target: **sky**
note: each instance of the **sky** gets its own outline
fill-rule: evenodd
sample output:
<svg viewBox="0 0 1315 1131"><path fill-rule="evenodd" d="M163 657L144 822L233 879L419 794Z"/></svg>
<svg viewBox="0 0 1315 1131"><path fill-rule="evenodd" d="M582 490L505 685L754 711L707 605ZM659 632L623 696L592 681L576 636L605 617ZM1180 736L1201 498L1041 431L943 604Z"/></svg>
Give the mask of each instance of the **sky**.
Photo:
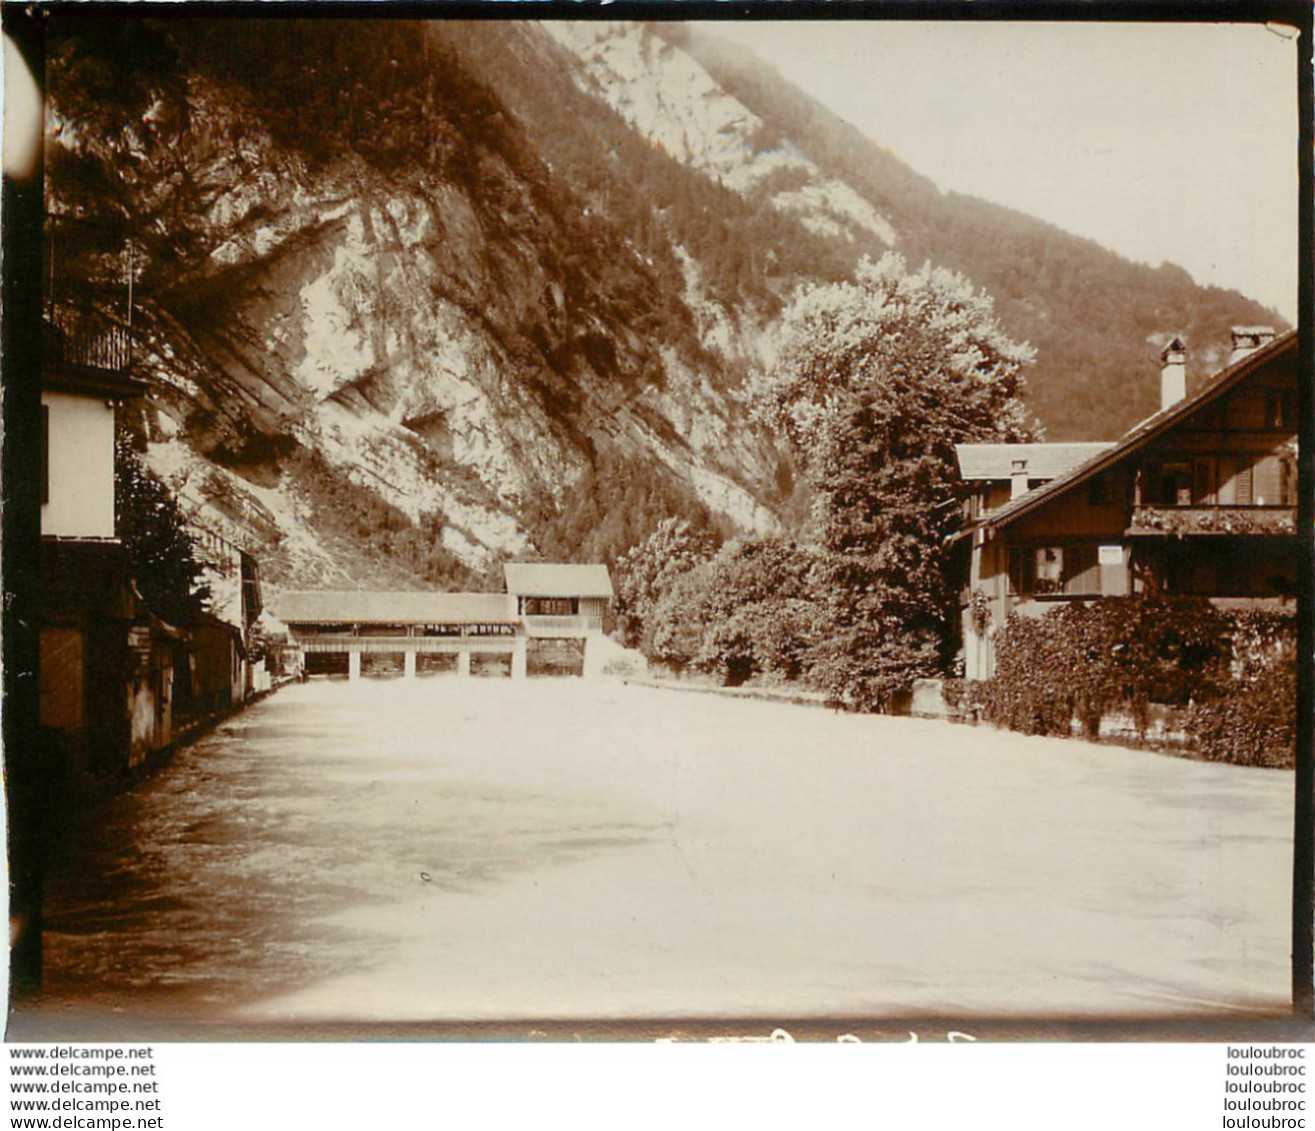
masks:
<svg viewBox="0 0 1315 1131"><path fill-rule="evenodd" d="M1295 321L1297 306L1297 103L1295 30L1254 25L844 21L720 22L706 29L744 44L781 73L944 189L968 193L1039 217L1142 263L1179 263L1200 283L1235 288Z"/></svg>

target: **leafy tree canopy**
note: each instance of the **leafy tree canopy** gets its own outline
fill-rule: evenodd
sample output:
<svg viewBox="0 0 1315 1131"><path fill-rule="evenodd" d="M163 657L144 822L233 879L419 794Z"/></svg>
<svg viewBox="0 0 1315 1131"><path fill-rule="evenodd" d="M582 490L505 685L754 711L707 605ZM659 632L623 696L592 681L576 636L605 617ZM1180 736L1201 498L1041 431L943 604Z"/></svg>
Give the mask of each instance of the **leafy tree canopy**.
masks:
<svg viewBox="0 0 1315 1131"><path fill-rule="evenodd" d="M808 288L795 299L783 318L782 346L776 365L752 383L757 411L791 441L814 491L814 530L824 552L830 627L815 670L837 701L868 709L884 707L917 676L934 674L945 666L953 609L945 541L962 520L956 497L955 443L1027 440L1032 432L1019 397L1030 350L1006 337L994 315L991 300L954 273L928 266L911 273L897 254L861 263L854 282Z"/></svg>
<svg viewBox="0 0 1315 1131"><path fill-rule="evenodd" d="M1023 366L1033 358L1029 348L1009 340L995 319L992 300L955 273L928 265L909 273L902 257L892 252L875 262L867 258L860 263L854 282L805 287L786 311L781 324L782 347L776 365L753 384L761 415L783 429L818 478L850 441L854 410L861 405L900 414L911 442L918 435L950 444L968 439L1010 441L1032 434L1020 399Z"/></svg>
<svg viewBox="0 0 1315 1131"><path fill-rule="evenodd" d="M643 639L645 627L658 601L679 577L711 558L717 549L713 534L683 518L665 518L645 540L633 546L617 560L615 571L617 615L625 643L633 647Z"/></svg>
<svg viewBox="0 0 1315 1131"><path fill-rule="evenodd" d="M700 561L676 575L649 611L644 630L645 654L678 672L688 669L719 677L726 684L737 685L754 675L793 680L807 677L811 653L823 615L814 598L816 553L783 538L739 538L727 544L711 559Z"/></svg>
<svg viewBox="0 0 1315 1131"><path fill-rule="evenodd" d="M139 593L153 612L174 624L186 625L203 612L211 591L199 582L205 565L197 559L182 510L164 483L146 468L126 431L119 431L115 447L115 501L117 533L127 553Z"/></svg>

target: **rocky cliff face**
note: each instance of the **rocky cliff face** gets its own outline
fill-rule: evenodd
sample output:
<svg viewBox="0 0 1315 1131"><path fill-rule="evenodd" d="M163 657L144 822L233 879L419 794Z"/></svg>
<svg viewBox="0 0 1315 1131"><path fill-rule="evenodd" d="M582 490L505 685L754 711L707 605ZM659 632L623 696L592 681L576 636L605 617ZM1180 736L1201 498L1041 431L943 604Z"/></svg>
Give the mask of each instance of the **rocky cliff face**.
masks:
<svg viewBox="0 0 1315 1131"><path fill-rule="evenodd" d="M790 482L772 439L749 426L738 389L746 373L772 355L772 318L793 288L809 278L843 277L860 255L903 245L899 220L726 90L694 56L639 24L334 22L313 25L185 20L97 25L70 18L51 36L48 184L52 212L118 229L131 250L136 351L153 391L141 423L148 460L207 525L258 554L271 581L299 586L466 584L502 559L539 550L558 556L610 559L671 512L734 529L772 531ZM55 228L55 283L78 276L77 237Z"/></svg>
<svg viewBox="0 0 1315 1131"><path fill-rule="evenodd" d="M855 234L873 236L891 248L898 242L893 225L849 185L824 173L790 138L775 136L766 122L722 88L700 63L649 28L632 23L554 21L544 24L546 31L572 55L572 77L580 89L616 110L632 128L683 164L713 178L744 197L762 191L777 210L796 216L807 229L822 235L852 240Z"/></svg>
<svg viewBox="0 0 1315 1131"><path fill-rule="evenodd" d="M334 511L373 496L384 504L385 521L437 531L437 544L475 571L535 547L528 509L571 505L571 490L604 452L647 470L739 529L769 530L776 522L758 496L774 464L770 446L742 425L742 411L720 382L716 357L692 356L638 327L593 269L587 231L560 218L570 196L541 191L493 147L477 145L476 168L448 178L408 167L385 173L349 152L317 164L276 141L251 93L215 80L196 66L136 124L125 115L106 136L84 126L56 71L51 136L67 160L51 166L54 210L81 211L107 203L90 195L103 176L115 179L128 230L152 213L155 257L186 246L173 264L141 267L134 314L140 364L151 385L148 461L212 527L261 553L273 578L301 585L410 580L406 563L388 563L353 546L368 534ZM698 266L688 260L689 304L697 307Z"/></svg>

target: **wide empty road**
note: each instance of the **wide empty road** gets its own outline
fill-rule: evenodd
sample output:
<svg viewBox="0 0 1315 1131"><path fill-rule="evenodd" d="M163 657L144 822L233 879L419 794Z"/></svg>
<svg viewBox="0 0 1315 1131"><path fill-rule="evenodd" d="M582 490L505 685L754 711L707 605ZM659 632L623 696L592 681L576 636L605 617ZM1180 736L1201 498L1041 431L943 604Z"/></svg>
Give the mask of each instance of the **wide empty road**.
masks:
<svg viewBox="0 0 1315 1131"><path fill-rule="evenodd" d="M314 683L286 688L179 754L165 770L114 801L67 852L50 884L47 948L48 1005L236 1023L643 1017L1131 1015L1282 1008L1287 999L1292 775L922 721L834 714L820 709L581 680L437 679Z"/></svg>

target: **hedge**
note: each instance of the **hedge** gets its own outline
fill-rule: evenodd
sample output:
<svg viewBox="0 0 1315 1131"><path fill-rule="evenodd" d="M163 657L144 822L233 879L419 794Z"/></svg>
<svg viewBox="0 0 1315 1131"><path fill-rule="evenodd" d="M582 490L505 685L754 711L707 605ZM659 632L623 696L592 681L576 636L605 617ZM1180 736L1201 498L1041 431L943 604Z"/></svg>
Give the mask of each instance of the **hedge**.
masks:
<svg viewBox="0 0 1315 1131"><path fill-rule="evenodd" d="M1194 751L1206 758L1248 765L1292 766L1295 704L1295 633L1292 615L1250 611L1230 614L1204 599L1149 593L1082 604L1061 605L1039 618L1012 616L995 641L996 667L994 678L975 689L985 719L1028 734L1070 735L1076 722L1087 737L1096 738L1102 717L1114 710L1127 712L1144 737L1151 703L1168 705Z"/></svg>

